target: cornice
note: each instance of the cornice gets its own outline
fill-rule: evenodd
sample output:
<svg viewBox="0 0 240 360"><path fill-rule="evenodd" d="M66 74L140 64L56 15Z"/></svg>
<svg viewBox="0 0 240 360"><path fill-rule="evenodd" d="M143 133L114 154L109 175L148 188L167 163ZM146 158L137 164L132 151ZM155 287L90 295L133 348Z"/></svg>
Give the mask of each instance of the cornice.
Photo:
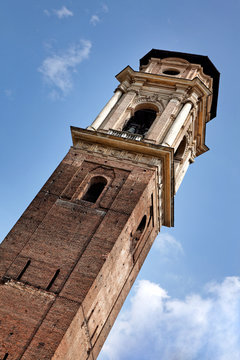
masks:
<svg viewBox="0 0 240 360"><path fill-rule="evenodd" d="M189 87L193 88L196 87L203 95L207 96L213 94L206 86L202 81L202 80L197 77L193 79L178 78L166 75L160 75L141 72L133 70L130 66L125 67L120 73L116 75L116 79L121 83L127 79L131 79L132 82L137 80L138 81L140 80L146 84L146 82L159 84L167 86L175 87L177 85L181 85L188 88Z"/></svg>

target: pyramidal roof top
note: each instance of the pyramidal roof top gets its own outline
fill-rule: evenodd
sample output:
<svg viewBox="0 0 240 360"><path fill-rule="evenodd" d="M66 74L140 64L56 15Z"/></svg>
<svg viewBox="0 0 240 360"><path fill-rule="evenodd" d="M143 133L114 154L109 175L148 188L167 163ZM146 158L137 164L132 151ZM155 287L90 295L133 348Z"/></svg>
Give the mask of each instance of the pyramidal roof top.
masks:
<svg viewBox="0 0 240 360"><path fill-rule="evenodd" d="M199 64L203 67L204 74L211 76L213 79L213 96L211 110L211 119L216 116L217 108L218 95L219 83L220 74L219 72L211 61L207 56L192 54L173 51L153 49L140 59L140 66L147 65L150 58L158 58L162 59L170 57L182 58L190 62L190 63Z"/></svg>

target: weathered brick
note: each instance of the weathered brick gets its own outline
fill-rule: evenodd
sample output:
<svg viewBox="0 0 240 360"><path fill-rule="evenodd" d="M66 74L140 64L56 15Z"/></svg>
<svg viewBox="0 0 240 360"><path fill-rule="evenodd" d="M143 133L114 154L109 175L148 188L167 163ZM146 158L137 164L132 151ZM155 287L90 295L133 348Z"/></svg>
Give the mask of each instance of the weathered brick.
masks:
<svg viewBox="0 0 240 360"><path fill-rule="evenodd" d="M0 325L1 345L0 355L2 359L6 352L10 354L10 359L15 360L19 359L20 354L22 354L25 348L44 317L46 312L50 307L54 300L53 296L39 290L27 286L23 286L18 283L8 282L0 286L0 306L1 320Z"/></svg>
<svg viewBox="0 0 240 360"><path fill-rule="evenodd" d="M59 297L53 304L46 315L34 337L30 343L27 349L22 358L24 360L45 360L49 360L53 356L55 351L72 321L75 315L79 308L79 304L73 302L67 299Z"/></svg>

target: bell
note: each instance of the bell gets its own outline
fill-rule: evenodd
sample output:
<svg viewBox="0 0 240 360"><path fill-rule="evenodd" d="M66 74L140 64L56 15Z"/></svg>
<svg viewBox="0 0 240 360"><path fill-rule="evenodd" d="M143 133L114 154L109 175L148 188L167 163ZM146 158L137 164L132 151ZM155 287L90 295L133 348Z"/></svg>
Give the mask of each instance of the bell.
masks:
<svg viewBox="0 0 240 360"><path fill-rule="evenodd" d="M131 127L130 125L130 127L127 131L133 134L136 133L136 127L132 125Z"/></svg>

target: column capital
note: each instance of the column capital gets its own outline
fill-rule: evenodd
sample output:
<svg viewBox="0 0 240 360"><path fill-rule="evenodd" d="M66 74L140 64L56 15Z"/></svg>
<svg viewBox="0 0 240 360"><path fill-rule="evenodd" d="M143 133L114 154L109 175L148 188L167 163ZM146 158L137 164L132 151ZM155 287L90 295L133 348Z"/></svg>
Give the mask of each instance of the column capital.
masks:
<svg viewBox="0 0 240 360"><path fill-rule="evenodd" d="M122 93L125 93L129 87L131 83L131 79L129 78L126 79L120 84L119 85L116 89L115 92L118 90L122 91Z"/></svg>
<svg viewBox="0 0 240 360"><path fill-rule="evenodd" d="M173 95L175 96L171 97L169 101L179 103L177 102L182 102L182 96Z"/></svg>

